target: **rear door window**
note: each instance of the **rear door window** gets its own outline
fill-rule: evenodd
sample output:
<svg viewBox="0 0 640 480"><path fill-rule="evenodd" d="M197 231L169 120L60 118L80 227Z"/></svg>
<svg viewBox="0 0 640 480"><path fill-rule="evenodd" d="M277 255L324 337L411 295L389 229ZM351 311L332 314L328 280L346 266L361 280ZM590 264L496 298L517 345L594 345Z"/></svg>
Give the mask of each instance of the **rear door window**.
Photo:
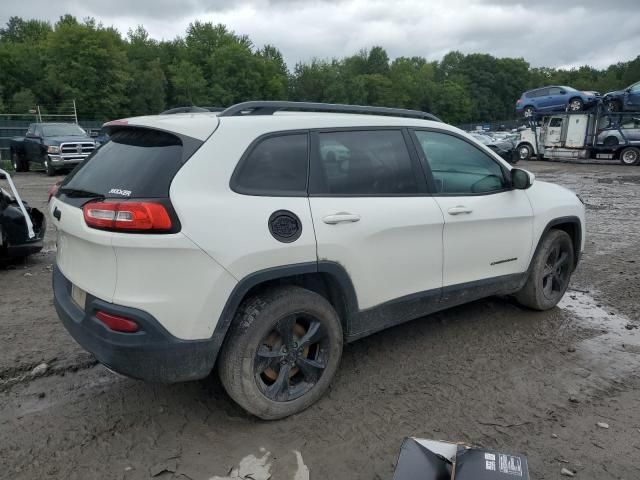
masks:
<svg viewBox="0 0 640 480"><path fill-rule="evenodd" d="M141 128L126 128L115 132L110 136L111 141L105 144L73 171L62 184L60 190L75 190L92 192L108 198L168 198L171 181L186 159L184 153L190 155L202 143L194 139L184 139L188 144L185 149L182 139L175 135L165 132Z"/></svg>
<svg viewBox="0 0 640 480"><path fill-rule="evenodd" d="M377 130L375 131L352 131L322 132L318 133L318 150L317 161L312 172L310 193L318 195L348 195L352 196L383 195L410 195L424 192L423 180L424 176L410 156L402 131L398 130Z"/></svg>
<svg viewBox="0 0 640 480"><path fill-rule="evenodd" d="M231 179L231 188L238 193L252 195L275 196L306 196L308 161L308 134L306 133L282 134L268 137L258 141L248 152L240 162Z"/></svg>

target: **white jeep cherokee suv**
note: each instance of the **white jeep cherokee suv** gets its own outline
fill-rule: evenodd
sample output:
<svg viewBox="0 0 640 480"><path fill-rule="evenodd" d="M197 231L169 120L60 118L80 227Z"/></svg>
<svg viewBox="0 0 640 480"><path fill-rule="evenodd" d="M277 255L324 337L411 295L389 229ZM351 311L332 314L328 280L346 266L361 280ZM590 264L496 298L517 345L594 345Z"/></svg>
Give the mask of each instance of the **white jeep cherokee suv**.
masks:
<svg viewBox="0 0 640 480"><path fill-rule="evenodd" d="M110 140L65 179L49 206L57 231L57 259L53 275L55 305L62 322L75 339L109 368L135 378L166 383L205 378L217 362L220 378L230 396L246 410L264 419L277 419L302 410L319 399L337 371L344 343L448 307L496 294L513 294L520 304L539 310L554 307L563 295L584 247L584 206L574 193L555 185L534 180L533 174L511 166L470 136L424 112L372 107L282 102L246 102L221 112L148 116L107 123Z"/></svg>

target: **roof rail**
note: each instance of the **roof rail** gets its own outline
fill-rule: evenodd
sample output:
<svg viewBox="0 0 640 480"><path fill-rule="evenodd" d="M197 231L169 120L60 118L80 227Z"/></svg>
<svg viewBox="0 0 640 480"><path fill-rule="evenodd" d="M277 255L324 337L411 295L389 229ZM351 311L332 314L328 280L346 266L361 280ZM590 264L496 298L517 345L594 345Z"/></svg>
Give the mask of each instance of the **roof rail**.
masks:
<svg viewBox="0 0 640 480"><path fill-rule="evenodd" d="M385 107L336 104L305 102L279 101L249 101L230 106L217 116L224 117L248 115L271 115L277 111L290 110L316 112L326 112L360 114L368 114L401 117L425 119L440 122L441 120L432 114L420 111Z"/></svg>

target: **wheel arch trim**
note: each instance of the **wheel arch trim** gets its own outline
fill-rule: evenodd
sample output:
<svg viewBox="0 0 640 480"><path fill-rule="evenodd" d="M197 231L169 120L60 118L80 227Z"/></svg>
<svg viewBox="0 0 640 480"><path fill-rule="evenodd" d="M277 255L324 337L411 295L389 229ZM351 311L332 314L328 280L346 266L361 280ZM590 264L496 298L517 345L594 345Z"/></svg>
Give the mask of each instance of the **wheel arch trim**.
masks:
<svg viewBox="0 0 640 480"><path fill-rule="evenodd" d="M216 325L212 337L221 345L240 305L252 288L270 281L307 274L326 274L336 281L344 301L348 316L359 311L357 296L351 279L345 268L337 262L323 260L315 262L308 262L272 267L249 274L238 282L229 296Z"/></svg>
<svg viewBox="0 0 640 480"><path fill-rule="evenodd" d="M574 271L577 266L580 259L583 233L582 228L582 224L580 220L577 216L564 216L552 219L547 224L540 235L535 249L529 263L529 266L527 270L528 274L530 273L534 260L540 249L545 235L552 229L560 225L571 224L574 229L574 234L572 237L574 252Z"/></svg>

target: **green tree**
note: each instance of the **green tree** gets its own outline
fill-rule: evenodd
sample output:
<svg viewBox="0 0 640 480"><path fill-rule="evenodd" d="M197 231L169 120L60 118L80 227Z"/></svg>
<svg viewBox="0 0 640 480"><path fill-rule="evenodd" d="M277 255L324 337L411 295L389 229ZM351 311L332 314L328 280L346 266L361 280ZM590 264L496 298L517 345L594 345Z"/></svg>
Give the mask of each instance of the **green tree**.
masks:
<svg viewBox="0 0 640 480"><path fill-rule="evenodd" d="M128 35L127 55L128 59L130 81L127 87L127 96L129 100L129 113L133 115L141 115L158 113L163 110L166 104L166 93L167 81L160 60L160 52L158 43L154 40L149 38L147 31L141 25L134 30L129 30Z"/></svg>
<svg viewBox="0 0 640 480"><path fill-rule="evenodd" d="M21 114L25 114L29 113L29 110L36 108L36 98L32 91L28 89L23 89L15 93L11 98L11 113Z"/></svg>
<svg viewBox="0 0 640 480"><path fill-rule="evenodd" d="M173 107L178 106L203 105L210 103L209 101L207 84L202 71L199 67L186 60L183 60L169 67L169 82L173 92L172 101L168 104Z"/></svg>
<svg viewBox="0 0 640 480"><path fill-rule="evenodd" d="M7 23L6 27L0 29L0 41L4 41L16 43L22 43L29 42L31 43L43 41L52 30L51 26L48 22L33 19L31 20L25 20L16 16L12 16Z"/></svg>
<svg viewBox="0 0 640 480"><path fill-rule="evenodd" d="M127 110L128 100L126 94L130 78L130 71L124 42L117 31L111 28L104 28L90 20L81 25L73 17L65 16L56 25L55 31L48 36L46 50L48 61L45 71L46 79L46 93L53 103L60 103L76 98L79 114L85 118L106 119L117 117Z"/></svg>

